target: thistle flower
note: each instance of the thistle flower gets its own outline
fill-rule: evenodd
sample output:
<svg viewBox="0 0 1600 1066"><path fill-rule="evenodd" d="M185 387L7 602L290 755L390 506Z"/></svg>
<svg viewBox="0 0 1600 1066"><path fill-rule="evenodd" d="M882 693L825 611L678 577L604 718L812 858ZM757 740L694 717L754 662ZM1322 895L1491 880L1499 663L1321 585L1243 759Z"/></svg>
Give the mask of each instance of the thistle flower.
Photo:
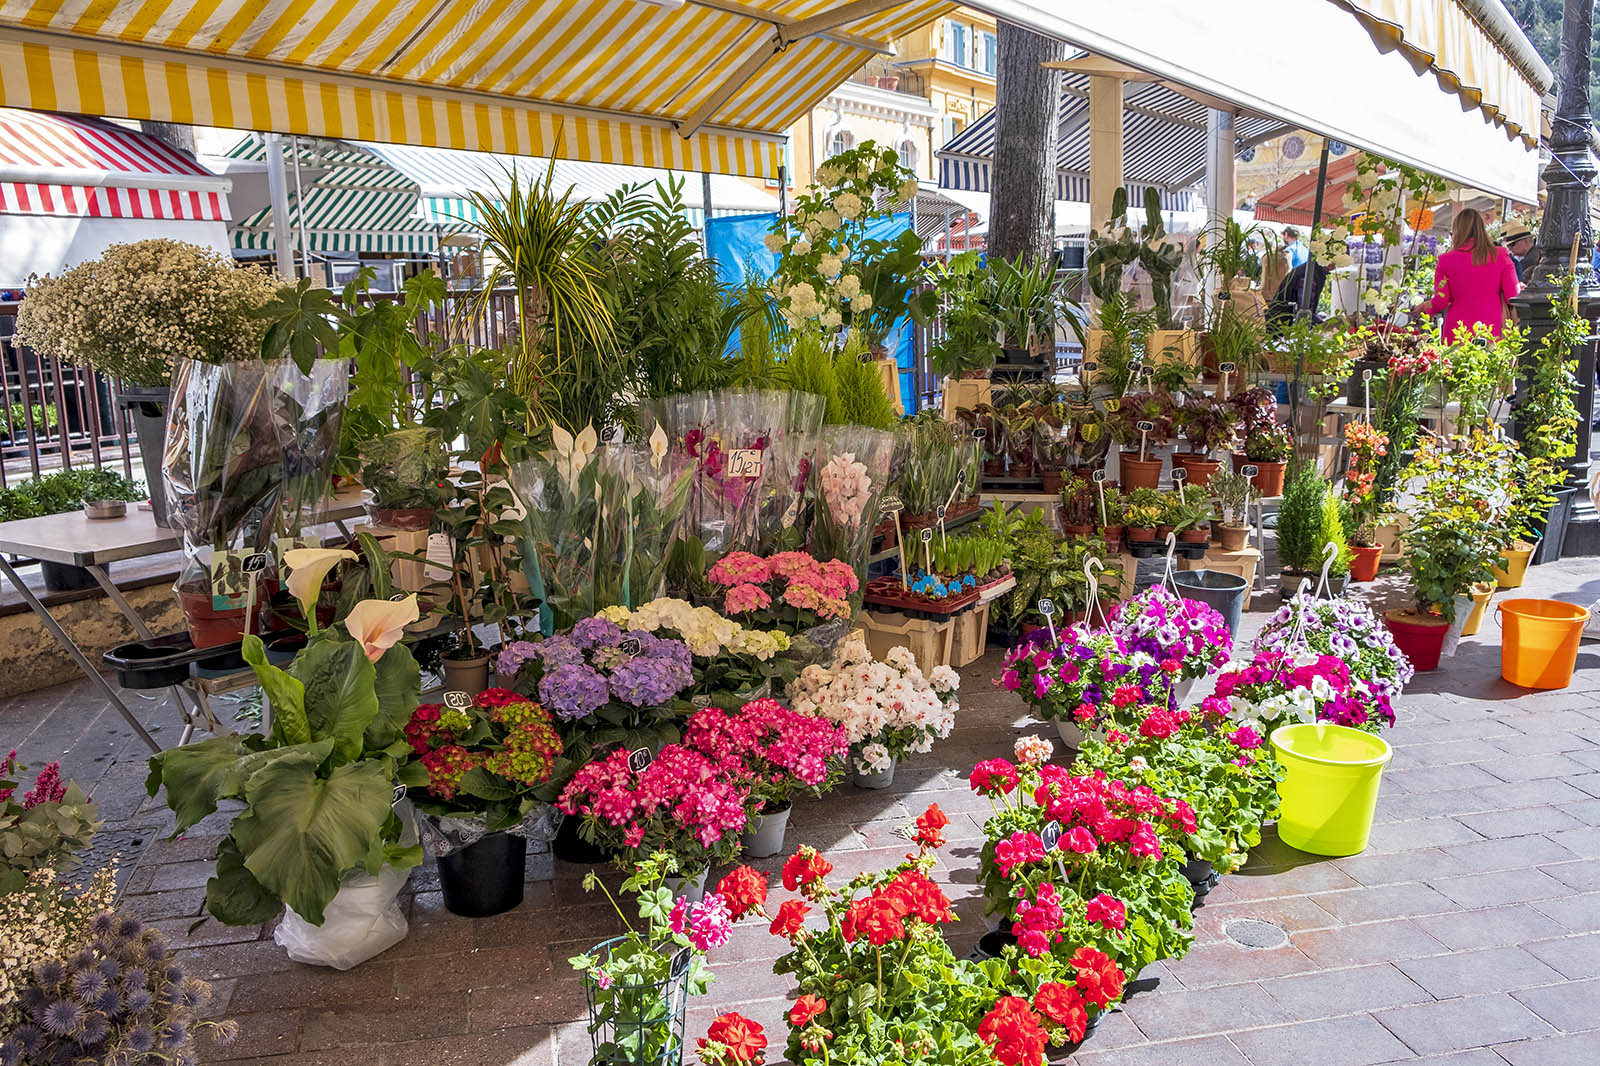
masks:
<svg viewBox="0 0 1600 1066"><path fill-rule="evenodd" d="M154 1048L156 1040L155 1033L148 1024L141 1024L128 1031L124 1038L123 1042L127 1049L139 1055L147 1053Z"/></svg>
<svg viewBox="0 0 1600 1066"><path fill-rule="evenodd" d="M159 1041L161 1047L168 1049L178 1049L189 1039L188 1024L180 1020L168 1024L161 1030Z"/></svg>
<svg viewBox="0 0 1600 1066"><path fill-rule="evenodd" d="M83 1011L77 1004L68 999L58 999L50 1002L44 1009L36 1015L36 1019L44 1031L52 1035L61 1036L77 1033L81 1027L84 1019Z"/></svg>
<svg viewBox="0 0 1600 1066"><path fill-rule="evenodd" d="M88 926L88 932L95 937L104 937L112 935L118 924L115 916L112 912L102 911L93 917Z"/></svg>
<svg viewBox="0 0 1600 1066"><path fill-rule="evenodd" d="M86 1014L78 1039L79 1044L90 1046L103 1042L109 1033L110 1026L106 1015L98 1011L94 1011Z"/></svg>
<svg viewBox="0 0 1600 1066"><path fill-rule="evenodd" d="M49 991L54 991L65 981L67 973L66 969L58 959L45 959L36 964L33 971L35 982L42 989Z"/></svg>
<svg viewBox="0 0 1600 1066"><path fill-rule="evenodd" d="M85 1002L96 999L106 990L107 986L105 978L97 968L90 970L83 970L74 974L71 981L72 994L81 1001Z"/></svg>
<svg viewBox="0 0 1600 1066"><path fill-rule="evenodd" d="M138 918L130 916L122 916L117 925L117 935L131 939L140 936L143 930L143 924Z"/></svg>

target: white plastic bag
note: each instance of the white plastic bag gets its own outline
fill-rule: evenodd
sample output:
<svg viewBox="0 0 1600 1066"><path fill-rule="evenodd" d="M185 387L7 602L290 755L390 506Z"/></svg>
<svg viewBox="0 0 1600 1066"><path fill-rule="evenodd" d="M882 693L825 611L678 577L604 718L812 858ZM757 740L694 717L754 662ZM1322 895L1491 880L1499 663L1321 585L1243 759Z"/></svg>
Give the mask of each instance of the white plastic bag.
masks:
<svg viewBox="0 0 1600 1066"><path fill-rule="evenodd" d="M325 909L323 925L313 925L288 907L273 937L293 961L348 970L379 954L406 938L409 925L396 900L411 873L385 864L376 877L363 874L349 876ZM408 847L418 839L415 817L407 801L396 807L405 823L400 843Z"/></svg>

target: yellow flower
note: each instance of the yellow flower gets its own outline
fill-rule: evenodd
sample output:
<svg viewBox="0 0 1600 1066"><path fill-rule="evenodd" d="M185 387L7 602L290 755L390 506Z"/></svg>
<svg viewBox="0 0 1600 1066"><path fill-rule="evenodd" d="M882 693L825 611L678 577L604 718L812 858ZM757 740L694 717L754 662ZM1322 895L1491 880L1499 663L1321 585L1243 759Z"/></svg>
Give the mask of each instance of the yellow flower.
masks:
<svg viewBox="0 0 1600 1066"><path fill-rule="evenodd" d="M402 600L364 600L354 606L345 619L345 625L352 638L361 644L368 659L375 662L391 647L398 642L406 626L419 619L417 596L413 594Z"/></svg>
<svg viewBox="0 0 1600 1066"><path fill-rule="evenodd" d="M287 588L300 604L309 624L315 629L315 609L326 574L342 561L356 561L359 557L355 552L343 549L313 548L296 548L285 552L282 558L291 571L287 581Z"/></svg>

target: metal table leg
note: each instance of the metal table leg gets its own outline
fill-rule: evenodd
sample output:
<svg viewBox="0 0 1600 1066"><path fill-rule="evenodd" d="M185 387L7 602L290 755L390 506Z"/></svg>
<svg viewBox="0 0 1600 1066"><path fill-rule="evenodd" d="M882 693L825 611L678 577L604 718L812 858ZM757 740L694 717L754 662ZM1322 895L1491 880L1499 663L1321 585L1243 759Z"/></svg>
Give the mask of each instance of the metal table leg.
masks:
<svg viewBox="0 0 1600 1066"><path fill-rule="evenodd" d="M0 570L82 671L100 690L105 699L117 710L138 736L154 752L159 753L162 749L124 703L118 694L32 591L21 579L8 561L0 554Z"/></svg>
<svg viewBox="0 0 1600 1066"><path fill-rule="evenodd" d="M85 567L111 601L129 622L139 637L146 640L154 639L155 635L139 614L110 579L103 566L96 564ZM188 742L197 726L204 723L210 731L217 732L218 725L208 706L191 695L199 714L191 713L189 702L181 686L170 686L169 690L184 720L184 729L180 739L180 746Z"/></svg>

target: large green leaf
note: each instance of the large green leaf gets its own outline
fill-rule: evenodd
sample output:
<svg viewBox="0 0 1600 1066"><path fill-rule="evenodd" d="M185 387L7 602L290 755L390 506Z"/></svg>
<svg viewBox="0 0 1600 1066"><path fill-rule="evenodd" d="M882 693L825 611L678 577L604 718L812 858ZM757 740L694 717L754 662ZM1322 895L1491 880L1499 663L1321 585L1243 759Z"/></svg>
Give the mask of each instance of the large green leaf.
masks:
<svg viewBox="0 0 1600 1066"><path fill-rule="evenodd" d="M379 710L377 715L365 728L365 743L368 750L382 750L402 737L403 730L420 701L420 669L410 650L402 644L396 644L385 652L375 665L375 689Z"/></svg>
<svg viewBox="0 0 1600 1066"><path fill-rule="evenodd" d="M334 737L333 765L338 766L360 757L365 730L379 713L379 702L375 691L376 672L360 646L354 642L325 639L314 642L298 655L291 669L304 686L306 718L312 737Z"/></svg>
<svg viewBox="0 0 1600 1066"><path fill-rule="evenodd" d="M242 656L254 670L271 705L275 734L286 744L302 744L311 741L311 733L307 723L304 701L304 687L298 679L267 662L263 642L256 636L252 634L243 637Z"/></svg>
<svg viewBox="0 0 1600 1066"><path fill-rule="evenodd" d="M314 925L321 925L324 909L339 888L342 873L362 863L389 816L394 786L383 762L374 760L343 764L333 769L326 779L319 778L312 752L302 759L280 759L261 768L247 779L244 795L251 808L234 822L234 835L244 855L244 865L257 881Z"/></svg>
<svg viewBox="0 0 1600 1066"><path fill-rule="evenodd" d="M281 900L257 881L245 867L243 856L233 838L227 837L219 845L215 875L207 881L206 910L225 925L249 925L269 921L281 911L283 904Z"/></svg>
<svg viewBox="0 0 1600 1066"><path fill-rule="evenodd" d="M242 734L217 737L161 752L150 758L147 791L153 797L165 784L168 804L177 816L175 833L182 832L215 811L219 799L239 798L243 784L238 768L240 760L246 753Z"/></svg>
<svg viewBox="0 0 1600 1066"><path fill-rule="evenodd" d="M490 801L500 801L509 799L517 794L517 790L502 779L490 773L482 767L474 767L463 775L460 784L461 791L471 796Z"/></svg>

